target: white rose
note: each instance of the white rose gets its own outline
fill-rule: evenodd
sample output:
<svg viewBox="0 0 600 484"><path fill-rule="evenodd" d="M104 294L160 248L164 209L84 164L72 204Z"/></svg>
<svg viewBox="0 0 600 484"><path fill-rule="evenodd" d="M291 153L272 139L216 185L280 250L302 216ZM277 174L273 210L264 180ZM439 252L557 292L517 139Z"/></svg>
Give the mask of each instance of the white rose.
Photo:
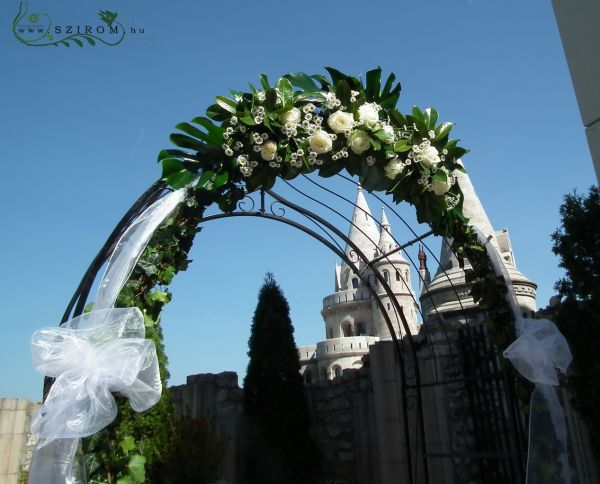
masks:
<svg viewBox="0 0 600 484"><path fill-rule="evenodd" d="M289 124L294 125L299 124L301 119L301 112L298 108L294 107L280 114L278 118L281 124L285 125Z"/></svg>
<svg viewBox="0 0 600 484"><path fill-rule="evenodd" d="M328 117L327 123L332 130L336 133L343 133L348 131L352 129L354 124L354 119L352 114L347 112L340 111L336 111Z"/></svg>
<svg viewBox="0 0 600 484"><path fill-rule="evenodd" d="M439 196L443 195L447 192L448 192L452 184L449 178L445 181L435 180L435 178L432 182L431 186L432 190L435 194Z"/></svg>
<svg viewBox="0 0 600 484"><path fill-rule="evenodd" d="M319 130L313 133L309 138L309 143L310 147L315 153L320 154L328 152L332 149L332 140L330 135L326 131L322 130Z"/></svg>
<svg viewBox="0 0 600 484"><path fill-rule="evenodd" d="M378 105L374 103L365 103L359 107L358 111L364 125L371 129L375 128L379 120Z"/></svg>
<svg viewBox="0 0 600 484"><path fill-rule="evenodd" d="M351 150L356 154L362 154L370 148L371 144L369 135L364 131L360 130L356 130L351 133L348 137L347 143Z"/></svg>
<svg viewBox="0 0 600 484"><path fill-rule="evenodd" d="M260 152L262 159L266 161L271 161L275 158L277 151L277 144L270 140L269 140L262 144Z"/></svg>
<svg viewBox="0 0 600 484"><path fill-rule="evenodd" d="M386 177L391 179L395 179L397 175L399 175L404 169L404 165L402 161L398 158L394 158L388 162L385 167L384 170Z"/></svg>
<svg viewBox="0 0 600 484"><path fill-rule="evenodd" d="M394 130L392 126L388 124L387 124L382 127L382 129L383 133L385 137L385 138L384 142L390 144L394 142Z"/></svg>
<svg viewBox="0 0 600 484"><path fill-rule="evenodd" d="M428 167L441 161L436 148L432 146L428 146L419 152L420 158L419 160L423 165Z"/></svg>

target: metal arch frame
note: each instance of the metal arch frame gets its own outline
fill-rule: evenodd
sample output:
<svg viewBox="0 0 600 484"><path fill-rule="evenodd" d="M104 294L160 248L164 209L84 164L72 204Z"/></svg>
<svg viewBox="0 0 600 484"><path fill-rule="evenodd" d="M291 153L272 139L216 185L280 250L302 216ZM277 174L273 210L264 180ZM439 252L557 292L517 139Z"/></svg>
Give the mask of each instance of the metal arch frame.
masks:
<svg viewBox="0 0 600 484"><path fill-rule="evenodd" d="M241 216L263 218L286 224L303 232L320 242L343 260L355 272L376 302L390 332L397 358L401 382L400 394L403 402L402 410L407 477L407 483L423 482L429 483L430 459L438 456L428 453L425 437L423 394L424 388L433 385L452 383L452 381L438 382L437 359L434 354L436 368L434 382L422 384L417 344L413 338L403 311L390 286L381 273L372 266L377 262L388 257L390 252L370 259L343 233L326 219L300 206L289 201L272 191L261 191L250 194L260 196L260 208L255 211L255 202L250 196L238 203L237 212L221 213L200 218L198 224L214 220ZM151 186L133 205L119 222L88 268L68 305L61 322L82 314L86 302L97 274L108 259L119 239L136 217L163 195L169 189L161 180ZM372 277L379 282L393 305L395 316L401 321L405 333L402 341L398 338L390 317L374 288L369 282ZM316 226L322 234L294 220L285 217L285 209L281 208L277 215L273 208L276 203L292 210ZM403 249L429 236L429 231L419 237L407 222L385 201L375 194L376 198L381 201L409 228L415 238L404 244L396 243ZM295 190L352 223L338 211L290 185ZM44 399L52 384L54 379L44 378ZM265 194L273 198L270 208L271 213L266 213ZM351 204L351 201L318 184L316 185ZM344 242L351 248L350 254L346 254L339 241ZM245 210L244 201L249 199L253 202L250 210ZM442 329L451 351L453 351L442 320ZM359 271L357 265L361 260L365 267ZM425 244L427 249L439 263L438 259ZM416 425L412 434L410 428ZM346 177L340 176L344 179L354 182ZM414 412L409 420L409 412ZM409 259L415 269L413 260ZM411 354L406 356L407 349Z"/></svg>
<svg viewBox="0 0 600 484"><path fill-rule="evenodd" d="M260 210L248 211L237 211L206 216L199 220L198 225L215 220L239 217L255 217L280 222L302 231L327 247L344 261L359 278L376 302L383 316L393 341L402 382L401 388L402 400L406 403L410 398L407 394L407 389L411 388L416 390L417 408L417 418L420 449L421 456L414 455L415 463L421 459L425 482L429 483L429 477L422 406L421 382L416 345L414 341L407 321L402 308L399 304L391 288L381 273L373 269L371 260L339 229L322 217L313 212L291 202L271 190L265 191L260 191ZM404 352L390 318L380 298L369 281L374 276L381 285L394 306L396 314L400 316L405 333L404 337L409 343L413 360L415 386L407 386ZM350 247L352 251L372 273L367 275L357 267L354 261L337 245L311 229L291 219L285 217L285 209L280 216L274 213L273 207L277 202L314 222L320 227L326 229L338 237ZM410 442L409 416L408 415L409 408L406 404L402 406L403 426L405 437L405 450L407 466L407 473L411 484L417 481L415 471L418 467L413 465L413 457ZM270 207L271 214L266 211L265 199L265 192L275 200ZM403 245L404 247L416 243L420 238Z"/></svg>

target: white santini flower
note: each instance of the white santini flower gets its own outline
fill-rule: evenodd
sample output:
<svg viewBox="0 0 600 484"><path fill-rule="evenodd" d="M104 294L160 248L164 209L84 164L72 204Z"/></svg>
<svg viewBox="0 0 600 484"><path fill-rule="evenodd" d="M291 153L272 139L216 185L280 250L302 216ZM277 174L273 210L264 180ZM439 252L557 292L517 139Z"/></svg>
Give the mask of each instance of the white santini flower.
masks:
<svg viewBox="0 0 600 484"><path fill-rule="evenodd" d="M449 178L445 181L435 180L432 180L431 187L432 191L437 195L440 196L445 194L450 188L452 184L450 179Z"/></svg>
<svg viewBox="0 0 600 484"><path fill-rule="evenodd" d="M298 108L294 107L284 112L279 115L279 120L281 124L286 125L295 125L300 123L301 117L301 112Z"/></svg>
<svg viewBox="0 0 600 484"><path fill-rule="evenodd" d="M439 156L438 151L434 146L428 146L420 152L421 158L419 161L425 166L429 167L430 166L438 163L441 161Z"/></svg>
<svg viewBox="0 0 600 484"><path fill-rule="evenodd" d="M356 130L351 133L348 138L348 145L352 151L356 154L361 154L368 150L371 145L369 135L364 131L360 130Z"/></svg>
<svg viewBox="0 0 600 484"><path fill-rule="evenodd" d="M263 160L267 161L271 161L275 158L277 151L277 144L271 140L267 140L262 146L260 150L261 156Z"/></svg>
<svg viewBox="0 0 600 484"><path fill-rule="evenodd" d="M397 175L401 173L404 169L404 165L402 161L398 158L394 158L388 162L385 167L384 170L386 177L391 179L395 179Z"/></svg>
<svg viewBox="0 0 600 484"><path fill-rule="evenodd" d="M359 107L358 111L364 125L371 129L375 128L379 120L379 106L375 103L365 103Z"/></svg>
<svg viewBox="0 0 600 484"><path fill-rule="evenodd" d="M341 111L336 111L328 117L327 122L328 126L336 133L342 133L350 131L353 127L354 123L354 119L352 114L347 112Z"/></svg>
<svg viewBox="0 0 600 484"><path fill-rule="evenodd" d="M328 133L323 130L317 130L309 139L309 143L310 147L315 153L320 154L328 152L332 149L332 141L331 137Z"/></svg>

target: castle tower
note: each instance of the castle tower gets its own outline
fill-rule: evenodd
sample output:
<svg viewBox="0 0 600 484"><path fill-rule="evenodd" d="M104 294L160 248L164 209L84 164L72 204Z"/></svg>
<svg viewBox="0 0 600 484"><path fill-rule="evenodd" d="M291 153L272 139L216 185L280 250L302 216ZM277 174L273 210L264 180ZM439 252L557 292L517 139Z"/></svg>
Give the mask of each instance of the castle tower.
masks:
<svg viewBox="0 0 600 484"><path fill-rule="evenodd" d="M420 295L423 291L424 286L428 286L431 281L430 274L427 265L427 257L424 249L422 245L419 245L418 259L419 261L419 293Z"/></svg>
<svg viewBox="0 0 600 484"><path fill-rule="evenodd" d="M316 344L298 348L304 377L307 382L334 378L347 368L359 368L362 364L361 357L368 353L370 345L382 339L391 339L381 308L371 294L372 288L383 304L383 310L387 312L397 335L405 335L406 331L396 313L394 305L387 295L383 286L374 275L374 270L379 271L391 289L405 316L411 333L418 332L416 299L411 287L410 266L399 251L386 255L398 247L393 238L390 224L383 210L379 230L371 213L361 187L359 185L348 238L350 242L345 249L346 256L354 263L362 278L355 273L349 264L344 261L334 269L334 292L323 300L322 316L325 324L325 340ZM369 263L359 257L354 246L366 257ZM368 267L370 261L373 267Z"/></svg>
<svg viewBox="0 0 600 484"><path fill-rule="evenodd" d="M421 306L425 322L437 320L438 314L446 320L459 320L464 322L464 315L471 313L475 319L480 319L482 316L470 295L470 285L465 282L465 273L450 249L449 243L443 240L440 258L440 265L431 283L424 286L420 296ZM469 219L471 224L478 228L486 237L490 237L490 242L500 253L514 288L519 305L524 316L531 316L536 309L536 293L537 285L521 273L516 267L508 230L495 231L467 174L458 173L458 182L464 195L464 215ZM465 260L465 270L471 267Z"/></svg>
<svg viewBox="0 0 600 484"><path fill-rule="evenodd" d="M394 240L391 232L391 228L384 209L382 208L379 240L376 254L378 259L373 268L379 272L390 287L407 321L410 333L414 334L418 333L417 316L418 309L415 295L411 288L410 265L405 259ZM382 286L374 279L377 289L377 293L393 325L397 335L404 335L408 332L403 325L394 304ZM374 329L373 334L383 340L392 339L384 317L376 300L373 300Z"/></svg>

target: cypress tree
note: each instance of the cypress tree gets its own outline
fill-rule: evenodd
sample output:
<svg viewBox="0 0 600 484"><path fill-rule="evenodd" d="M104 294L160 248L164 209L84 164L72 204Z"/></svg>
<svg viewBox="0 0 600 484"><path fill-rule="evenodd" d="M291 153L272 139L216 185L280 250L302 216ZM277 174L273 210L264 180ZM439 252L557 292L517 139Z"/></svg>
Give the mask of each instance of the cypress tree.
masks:
<svg viewBox="0 0 600 484"><path fill-rule="evenodd" d="M293 328L289 313L289 305L272 274L268 273L260 292L252 323L248 354L250 358L244 383L244 408L248 426L247 478L250 483L270 484L315 482L319 466L319 456L310 434L310 417L300 370L300 365L293 334Z"/></svg>

